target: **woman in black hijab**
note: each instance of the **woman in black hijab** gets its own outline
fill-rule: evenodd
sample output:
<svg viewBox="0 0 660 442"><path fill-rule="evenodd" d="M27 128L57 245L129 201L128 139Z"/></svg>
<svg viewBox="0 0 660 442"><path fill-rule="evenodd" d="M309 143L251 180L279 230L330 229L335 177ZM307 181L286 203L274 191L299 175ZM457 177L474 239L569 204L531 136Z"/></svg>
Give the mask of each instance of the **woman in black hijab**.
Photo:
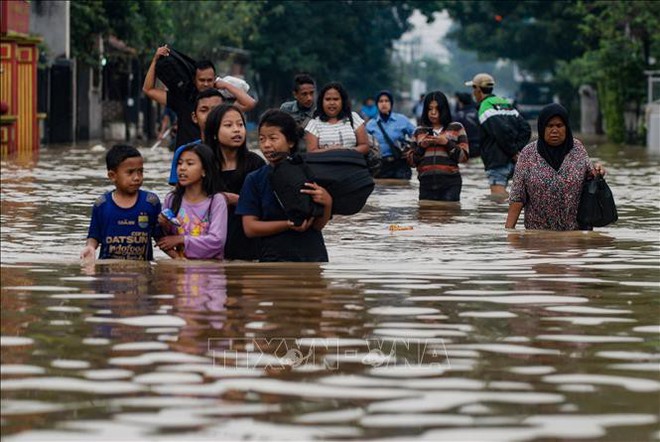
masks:
<svg viewBox="0 0 660 442"><path fill-rule="evenodd" d="M573 147L574 142L571 129L568 120L568 113L564 107L557 103L553 103L543 108L539 114L538 121L538 130L539 138L537 141L537 149L542 158L554 169L558 171L566 156Z"/></svg>
<svg viewBox="0 0 660 442"><path fill-rule="evenodd" d="M573 137L566 109L561 105L554 103L543 108L538 117L538 140L531 142L521 152L516 164L511 191L509 196L510 204L505 227L514 229L523 207L525 209L524 222L526 229L549 230L578 230L577 213L582 187L585 179L596 174L604 175L606 170L599 164L593 165L582 143Z"/></svg>

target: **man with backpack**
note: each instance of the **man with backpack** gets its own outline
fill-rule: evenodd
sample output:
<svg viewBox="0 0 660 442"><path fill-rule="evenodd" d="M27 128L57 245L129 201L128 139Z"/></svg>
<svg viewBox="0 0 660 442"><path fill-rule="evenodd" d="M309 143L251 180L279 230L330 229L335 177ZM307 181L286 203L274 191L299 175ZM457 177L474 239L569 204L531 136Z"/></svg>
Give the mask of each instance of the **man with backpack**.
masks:
<svg viewBox="0 0 660 442"><path fill-rule="evenodd" d="M486 73L481 73L474 76L472 80L465 82L465 86L471 86L473 90L473 95L478 104L478 110L480 130L480 148L485 170L490 185L491 195L499 198L507 196L506 188L508 181L512 176L518 154L529 141L531 134L531 128L524 118L517 111L509 100L496 96L492 93L495 83L494 77Z"/></svg>
<svg viewBox="0 0 660 442"><path fill-rule="evenodd" d="M182 64L186 63L194 65L194 74L184 67L177 72L170 72L172 78L180 77L179 85L191 83L189 90L185 88L175 88L171 87L167 90L156 88L156 64L160 58L171 56L169 47L165 45L158 48L153 58L144 80L143 89L144 94L163 106L167 106L177 114L178 124L177 131L176 146L180 146L196 140L200 139L200 131L198 125L193 122L192 115L195 109L196 98L198 93L210 88L221 89L225 90L236 98L236 106L245 112L255 107L256 101L242 89L216 76L214 65L208 60L202 60L195 62L182 54L176 53L178 59L182 60Z"/></svg>

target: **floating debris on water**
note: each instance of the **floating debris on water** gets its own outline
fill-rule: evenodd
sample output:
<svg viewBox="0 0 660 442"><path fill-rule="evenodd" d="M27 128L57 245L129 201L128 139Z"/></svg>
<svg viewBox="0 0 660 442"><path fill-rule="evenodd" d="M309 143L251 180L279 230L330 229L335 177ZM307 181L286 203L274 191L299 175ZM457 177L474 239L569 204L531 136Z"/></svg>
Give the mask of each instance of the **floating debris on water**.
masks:
<svg viewBox="0 0 660 442"><path fill-rule="evenodd" d="M403 231L412 230L415 228L412 226L405 226L397 224L391 224L388 229L390 230L388 231Z"/></svg>

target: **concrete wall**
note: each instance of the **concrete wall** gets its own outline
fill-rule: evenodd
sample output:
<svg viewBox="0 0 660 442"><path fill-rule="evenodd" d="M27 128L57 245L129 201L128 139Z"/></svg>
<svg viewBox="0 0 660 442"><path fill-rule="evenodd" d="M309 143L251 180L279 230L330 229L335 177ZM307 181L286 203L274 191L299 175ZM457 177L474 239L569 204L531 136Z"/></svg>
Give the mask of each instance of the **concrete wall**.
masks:
<svg viewBox="0 0 660 442"><path fill-rule="evenodd" d="M44 43L48 48L48 64L51 64L55 58L70 58L70 0L65 1L48 1L32 2L30 10L30 33L42 36L44 39Z"/></svg>
<svg viewBox="0 0 660 442"><path fill-rule="evenodd" d="M581 114L580 127L581 127L580 132L584 134L592 135L598 133L598 124L599 106L597 92L594 88L588 85L582 85L579 89Z"/></svg>
<svg viewBox="0 0 660 442"><path fill-rule="evenodd" d="M648 105L647 116L647 146L650 152L657 154L660 154L660 102L655 102Z"/></svg>
<svg viewBox="0 0 660 442"><path fill-rule="evenodd" d="M77 128L76 139L81 140L96 140L102 138L103 134L102 119L102 108L100 78L97 78L96 85L94 79L94 70L86 66L79 66L77 73ZM98 76L102 75L99 70L96 75Z"/></svg>

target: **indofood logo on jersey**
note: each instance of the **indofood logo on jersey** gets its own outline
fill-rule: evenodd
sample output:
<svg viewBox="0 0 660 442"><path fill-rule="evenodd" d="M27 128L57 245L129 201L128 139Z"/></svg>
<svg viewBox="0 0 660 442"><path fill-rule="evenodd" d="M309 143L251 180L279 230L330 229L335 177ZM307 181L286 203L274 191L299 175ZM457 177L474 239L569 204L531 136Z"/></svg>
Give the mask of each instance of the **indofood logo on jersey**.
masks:
<svg viewBox="0 0 660 442"><path fill-rule="evenodd" d="M138 225L142 228L147 228L149 224L149 218L147 214L143 212L138 216Z"/></svg>

